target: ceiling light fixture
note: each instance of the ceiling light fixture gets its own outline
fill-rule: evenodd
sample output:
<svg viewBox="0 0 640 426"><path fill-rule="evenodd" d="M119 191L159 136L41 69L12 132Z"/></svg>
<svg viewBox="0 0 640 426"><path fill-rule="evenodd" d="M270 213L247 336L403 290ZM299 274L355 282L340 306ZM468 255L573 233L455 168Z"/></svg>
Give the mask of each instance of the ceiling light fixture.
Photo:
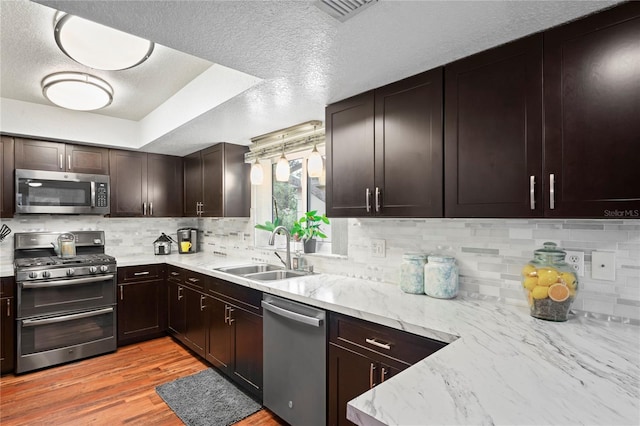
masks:
<svg viewBox="0 0 640 426"><path fill-rule="evenodd" d="M92 68L102 70L121 70L135 67L149 58L154 48L154 43L149 41L103 25L72 15L65 14L56 22L54 33L55 40L61 50L74 61Z"/></svg>
<svg viewBox="0 0 640 426"><path fill-rule="evenodd" d="M321 177L323 170L323 160L321 155L318 151L314 140L314 146L312 151L307 160L307 172L309 177ZM313 137L315 138L315 125L314 128L314 133Z"/></svg>
<svg viewBox="0 0 640 426"><path fill-rule="evenodd" d="M252 185L260 185L263 183L264 177L263 169L257 157L251 167L250 178L250 180Z"/></svg>
<svg viewBox="0 0 640 426"><path fill-rule="evenodd" d="M285 149L284 136L283 134L282 154L277 162L276 167L276 180L282 182L288 182L290 173L289 163L285 156Z"/></svg>
<svg viewBox="0 0 640 426"><path fill-rule="evenodd" d="M97 77L88 74L75 72L61 72L46 76L42 81L42 90L45 97L58 106L68 109L83 111L88 111L100 109L110 105L113 99L113 89L107 82Z"/></svg>

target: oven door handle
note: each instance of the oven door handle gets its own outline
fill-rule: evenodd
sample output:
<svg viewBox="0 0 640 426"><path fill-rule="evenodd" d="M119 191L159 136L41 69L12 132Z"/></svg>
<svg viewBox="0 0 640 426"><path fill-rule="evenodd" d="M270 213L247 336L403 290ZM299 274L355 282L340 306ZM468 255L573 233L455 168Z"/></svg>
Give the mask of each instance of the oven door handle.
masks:
<svg viewBox="0 0 640 426"><path fill-rule="evenodd" d="M30 319L22 320L23 327L30 327L48 324L52 324L57 323L96 316L104 314L113 313L114 311L113 306L108 308L100 309L98 310L67 315L41 319Z"/></svg>
<svg viewBox="0 0 640 426"><path fill-rule="evenodd" d="M64 280L60 280L40 282L25 282L21 283L22 288L44 288L60 286L65 286L98 282L112 280L115 276L111 274L102 276L94 277L80 278Z"/></svg>

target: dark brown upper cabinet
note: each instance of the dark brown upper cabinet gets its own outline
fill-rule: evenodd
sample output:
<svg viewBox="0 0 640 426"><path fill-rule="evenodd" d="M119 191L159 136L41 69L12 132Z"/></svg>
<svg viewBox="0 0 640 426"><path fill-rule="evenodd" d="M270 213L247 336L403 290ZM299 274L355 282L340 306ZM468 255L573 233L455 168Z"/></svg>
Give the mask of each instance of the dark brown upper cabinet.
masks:
<svg viewBox="0 0 640 426"><path fill-rule="evenodd" d="M636 218L640 216L640 2L631 2L598 14L547 31L544 36L544 61L545 139L544 154L545 215L551 217Z"/></svg>
<svg viewBox="0 0 640 426"><path fill-rule="evenodd" d="M333 217L364 217L369 216L394 217L442 217L443 148L442 143L442 68L437 68L328 106L326 110L327 158L327 215Z"/></svg>
<svg viewBox="0 0 640 426"><path fill-rule="evenodd" d="M184 216L227 217L248 217L250 213L250 187L249 174L250 166L244 162L244 154L248 151L248 147L226 143L220 143L211 147L184 157Z"/></svg>
<svg viewBox="0 0 640 426"><path fill-rule="evenodd" d="M15 168L52 171L63 171L90 174L109 174L109 150L105 148L28 139L16 138L15 153Z"/></svg>
<svg viewBox="0 0 640 426"><path fill-rule="evenodd" d="M180 217L182 210L182 159L178 157L121 150L110 150L110 156L111 172L110 176L111 186L111 216L138 217L142 216L157 217Z"/></svg>
<svg viewBox="0 0 640 426"><path fill-rule="evenodd" d="M445 217L530 217L543 215L542 186L542 35L538 34L454 62L445 67Z"/></svg>
<svg viewBox="0 0 640 426"><path fill-rule="evenodd" d="M13 198L14 190L14 138L7 136L1 136L0 141L0 217L5 218L13 217L14 211L14 202Z"/></svg>

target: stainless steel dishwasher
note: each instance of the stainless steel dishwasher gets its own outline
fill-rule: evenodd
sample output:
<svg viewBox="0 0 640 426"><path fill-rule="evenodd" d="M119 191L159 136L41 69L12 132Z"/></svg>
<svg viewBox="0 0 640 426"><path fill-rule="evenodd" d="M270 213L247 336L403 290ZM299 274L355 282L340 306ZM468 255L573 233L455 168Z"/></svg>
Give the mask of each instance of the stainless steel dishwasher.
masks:
<svg viewBox="0 0 640 426"><path fill-rule="evenodd" d="M301 426L326 425L326 311L281 298L265 294L262 301L263 313L263 356L264 362L263 385L263 404L284 420L293 426Z"/></svg>

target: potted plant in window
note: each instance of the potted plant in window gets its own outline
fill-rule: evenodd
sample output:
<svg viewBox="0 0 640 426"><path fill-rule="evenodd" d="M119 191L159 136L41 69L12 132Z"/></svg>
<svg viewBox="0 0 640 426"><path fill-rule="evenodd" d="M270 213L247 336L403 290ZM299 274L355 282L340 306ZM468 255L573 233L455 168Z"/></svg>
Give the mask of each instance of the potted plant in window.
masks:
<svg viewBox="0 0 640 426"><path fill-rule="evenodd" d="M321 230L321 224L329 224L330 222L326 215L318 215L316 210L305 212L302 217L295 221L290 233L303 242L304 252L307 253L314 253L316 250L316 238L327 238L327 235Z"/></svg>

